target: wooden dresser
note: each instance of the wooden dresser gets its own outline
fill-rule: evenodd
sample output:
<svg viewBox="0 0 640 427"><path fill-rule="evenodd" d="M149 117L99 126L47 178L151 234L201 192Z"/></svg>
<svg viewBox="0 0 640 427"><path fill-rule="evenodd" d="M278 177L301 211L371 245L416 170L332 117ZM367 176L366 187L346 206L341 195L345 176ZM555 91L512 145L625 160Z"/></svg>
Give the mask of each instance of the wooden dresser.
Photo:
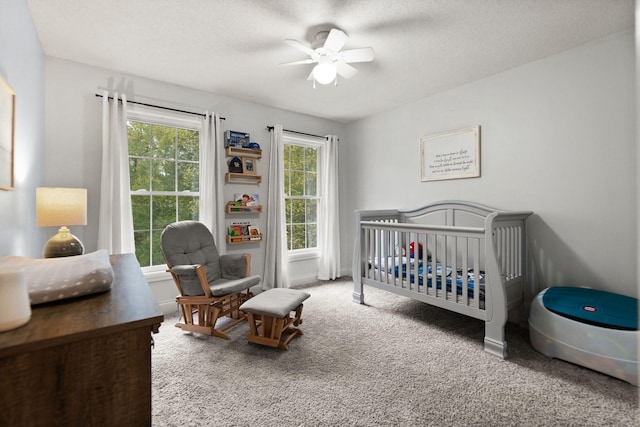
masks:
<svg viewBox="0 0 640 427"><path fill-rule="evenodd" d="M158 332L163 316L133 254L111 256L114 278L111 291L33 307L31 320L24 326L0 334L0 426L151 426L151 333Z"/></svg>

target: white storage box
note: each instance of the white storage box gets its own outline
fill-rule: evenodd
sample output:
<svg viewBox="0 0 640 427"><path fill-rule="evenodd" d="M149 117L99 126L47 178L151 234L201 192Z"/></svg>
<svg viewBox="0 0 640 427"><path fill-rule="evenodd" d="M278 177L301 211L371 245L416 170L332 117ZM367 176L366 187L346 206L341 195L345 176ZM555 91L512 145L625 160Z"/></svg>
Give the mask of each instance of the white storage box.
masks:
<svg viewBox="0 0 640 427"><path fill-rule="evenodd" d="M546 288L537 295L532 304L529 322L530 341L534 349L549 357L565 360L623 380L637 386L639 382L638 345L638 299L591 289L579 288Z"/></svg>

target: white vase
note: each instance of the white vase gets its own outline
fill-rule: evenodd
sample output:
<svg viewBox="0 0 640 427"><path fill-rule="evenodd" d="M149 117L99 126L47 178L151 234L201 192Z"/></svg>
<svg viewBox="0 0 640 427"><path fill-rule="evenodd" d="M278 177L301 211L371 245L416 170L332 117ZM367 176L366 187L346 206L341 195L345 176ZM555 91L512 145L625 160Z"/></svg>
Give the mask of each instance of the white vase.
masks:
<svg viewBox="0 0 640 427"><path fill-rule="evenodd" d="M25 324L30 320L31 314L31 307L29 299L28 290L24 272L22 270L6 269L0 271L0 332L2 332L17 328Z"/></svg>

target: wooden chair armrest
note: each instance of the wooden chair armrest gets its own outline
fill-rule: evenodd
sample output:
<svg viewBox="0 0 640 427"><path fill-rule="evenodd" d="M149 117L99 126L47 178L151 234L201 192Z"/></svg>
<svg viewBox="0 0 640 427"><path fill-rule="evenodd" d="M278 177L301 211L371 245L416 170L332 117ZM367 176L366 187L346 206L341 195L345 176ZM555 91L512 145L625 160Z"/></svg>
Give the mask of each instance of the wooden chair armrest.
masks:
<svg viewBox="0 0 640 427"><path fill-rule="evenodd" d="M172 267L167 270L168 271L175 274L180 277L181 276L195 276L197 273L197 269L201 266L197 264L193 265L177 265Z"/></svg>

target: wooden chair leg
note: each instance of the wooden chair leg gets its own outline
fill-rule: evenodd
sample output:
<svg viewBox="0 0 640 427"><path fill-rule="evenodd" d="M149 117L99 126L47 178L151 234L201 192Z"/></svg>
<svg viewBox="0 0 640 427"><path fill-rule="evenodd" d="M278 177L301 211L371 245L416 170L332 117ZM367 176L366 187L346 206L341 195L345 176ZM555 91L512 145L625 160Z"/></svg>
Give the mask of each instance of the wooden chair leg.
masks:
<svg viewBox="0 0 640 427"><path fill-rule="evenodd" d="M249 292L242 294L235 294L217 299L211 302L196 304L178 300L178 303L182 312L185 323L179 323L175 325L186 331L195 332L214 336L225 339L230 339L225 331L247 319L247 316L238 309L241 304L253 295ZM215 328L219 318L226 316L235 320L231 322L227 323L223 326Z"/></svg>
<svg viewBox="0 0 640 427"><path fill-rule="evenodd" d="M290 325L296 326L302 323L301 315L302 309L302 304L296 308L294 317L290 314L283 318L276 318L272 316L261 314L247 313L250 328L250 332L247 338L249 342L277 348L284 350L288 350L288 345L291 340L297 336L303 335L301 330ZM284 335L286 335L286 339L282 340Z"/></svg>

